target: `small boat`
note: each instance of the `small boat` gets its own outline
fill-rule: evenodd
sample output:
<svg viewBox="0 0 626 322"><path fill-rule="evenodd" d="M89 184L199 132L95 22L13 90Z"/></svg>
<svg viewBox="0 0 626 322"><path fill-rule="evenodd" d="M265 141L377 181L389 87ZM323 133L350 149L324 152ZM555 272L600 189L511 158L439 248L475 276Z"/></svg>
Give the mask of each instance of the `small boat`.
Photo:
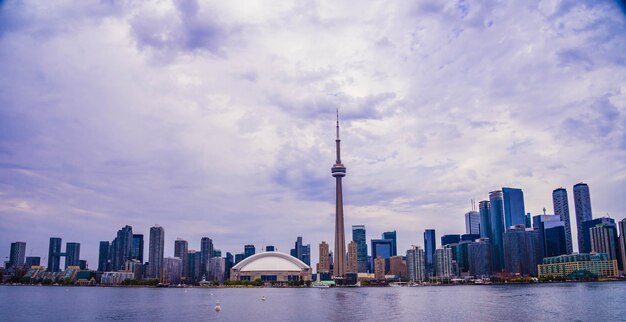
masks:
<svg viewBox="0 0 626 322"><path fill-rule="evenodd" d="M265 296L262 296L261 301L265 301L266 300Z"/></svg>
<svg viewBox="0 0 626 322"><path fill-rule="evenodd" d="M316 288L330 288L330 286L331 285L327 284L324 283L318 282L311 284L311 287Z"/></svg>
<svg viewBox="0 0 626 322"><path fill-rule="evenodd" d="M217 311L217 312L221 311L221 307L219 302L217 302L215 307L215 311Z"/></svg>

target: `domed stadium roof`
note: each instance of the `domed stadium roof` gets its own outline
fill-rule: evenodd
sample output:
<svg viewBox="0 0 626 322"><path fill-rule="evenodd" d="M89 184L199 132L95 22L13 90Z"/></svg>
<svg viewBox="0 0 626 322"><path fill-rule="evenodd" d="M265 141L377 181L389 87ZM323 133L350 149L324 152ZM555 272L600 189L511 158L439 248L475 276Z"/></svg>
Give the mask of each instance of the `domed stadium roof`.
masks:
<svg viewBox="0 0 626 322"><path fill-rule="evenodd" d="M294 257L284 253L275 251L271 251L267 252L259 253L246 258L233 267L233 269L242 272L266 271L267 272L274 271L300 271L310 269L310 267L300 260Z"/></svg>

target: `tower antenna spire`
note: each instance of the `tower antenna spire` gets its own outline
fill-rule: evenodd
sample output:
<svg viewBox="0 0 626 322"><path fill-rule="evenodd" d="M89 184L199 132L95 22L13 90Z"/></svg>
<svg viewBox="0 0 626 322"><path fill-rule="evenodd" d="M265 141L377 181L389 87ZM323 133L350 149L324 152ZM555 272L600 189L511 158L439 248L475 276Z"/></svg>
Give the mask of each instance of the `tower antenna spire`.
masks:
<svg viewBox="0 0 626 322"><path fill-rule="evenodd" d="M339 116L338 107L336 110L336 135L338 141L339 139Z"/></svg>

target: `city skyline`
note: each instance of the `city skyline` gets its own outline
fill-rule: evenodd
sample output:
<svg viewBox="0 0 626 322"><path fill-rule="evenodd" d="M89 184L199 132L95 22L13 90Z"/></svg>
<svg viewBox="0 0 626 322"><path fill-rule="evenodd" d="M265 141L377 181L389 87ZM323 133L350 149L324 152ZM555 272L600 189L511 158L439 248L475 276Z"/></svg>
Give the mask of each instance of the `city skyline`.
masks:
<svg viewBox="0 0 626 322"><path fill-rule="evenodd" d="M334 154L332 126L338 106L342 113L343 161L351 167L344 186L345 228L365 224L369 239L396 229L398 250L422 244L424 229L435 229L438 236L465 232L463 215L472 209L470 200L488 200L488 192L508 187L523 189L526 211L536 216L545 206L552 215L552 191L562 186L567 189L573 248L578 249L573 185L583 181L589 185L594 219L609 214L617 220L623 219L626 202L620 194L626 187L626 133L624 128L626 93L622 85L626 72L621 55L626 49L624 13L616 2L581 2L551 6L542 1L517 4L398 3L382 11L380 3L349 5L319 3L299 6L228 3L209 5L191 1L154 4L101 3L16 5L4 1L0 6L0 77L4 90L0 92L0 229L0 257L7 259L11 242L26 241L26 256L40 256L45 266L50 236L81 244L80 252L92 268L97 267L99 241L112 241L116 230L130 224L134 234L143 234L145 261L150 227L157 224L165 228L164 256L173 256L176 237L189 241L189 249L200 251L199 238L209 236L219 250L240 252L245 244L272 245L287 253L298 235L312 244L311 259L318 258L316 245L323 240L333 245L334 184L328 177L328 165Z"/></svg>

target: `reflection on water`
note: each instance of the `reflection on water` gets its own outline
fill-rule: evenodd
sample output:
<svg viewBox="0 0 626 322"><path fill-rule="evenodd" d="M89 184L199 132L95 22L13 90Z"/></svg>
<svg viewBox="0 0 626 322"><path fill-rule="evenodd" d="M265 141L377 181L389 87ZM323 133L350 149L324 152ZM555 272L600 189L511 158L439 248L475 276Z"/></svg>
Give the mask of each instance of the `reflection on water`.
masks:
<svg viewBox="0 0 626 322"><path fill-rule="evenodd" d="M549 320L612 321L625 320L626 310L624 300L626 293L626 282L606 283L579 283L524 285L456 286L396 288L274 289L199 289L64 287L12 287L0 286L0 321L81 321L104 320L133 321L138 320L161 321L182 320L188 321L207 320L240 321L412 321L420 320L447 321L515 321ZM219 312L214 311L217 301L223 309Z"/></svg>

